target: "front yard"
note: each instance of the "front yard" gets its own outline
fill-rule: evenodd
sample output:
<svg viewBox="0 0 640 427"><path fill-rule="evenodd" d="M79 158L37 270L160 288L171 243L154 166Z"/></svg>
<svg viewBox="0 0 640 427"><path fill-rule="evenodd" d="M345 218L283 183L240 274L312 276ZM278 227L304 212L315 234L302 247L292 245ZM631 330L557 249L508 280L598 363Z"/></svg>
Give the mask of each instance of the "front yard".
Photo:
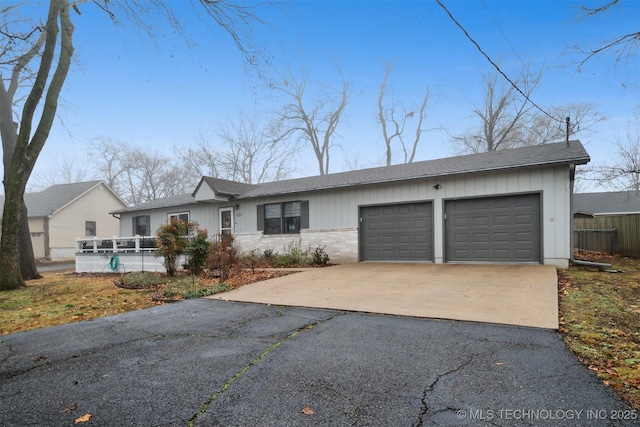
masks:
<svg viewBox="0 0 640 427"><path fill-rule="evenodd" d="M607 385L613 389L636 410L640 410L640 260L616 257L612 258L592 258L592 260L611 263L617 272L604 272L591 267L573 266L568 271L559 271L560 331L568 348ZM168 288L152 286L142 289L124 289L113 284L121 275L81 275L73 273L52 272L43 274L44 278L28 282L27 288L0 294L0 335L91 319L150 307L165 302L154 300L153 295L165 295L157 292ZM176 299L186 295L197 296L217 286L219 280L202 278L197 282L189 275L182 277L182 284L168 287ZM242 274L233 275L225 283L231 288L272 277L279 272L244 270Z"/></svg>

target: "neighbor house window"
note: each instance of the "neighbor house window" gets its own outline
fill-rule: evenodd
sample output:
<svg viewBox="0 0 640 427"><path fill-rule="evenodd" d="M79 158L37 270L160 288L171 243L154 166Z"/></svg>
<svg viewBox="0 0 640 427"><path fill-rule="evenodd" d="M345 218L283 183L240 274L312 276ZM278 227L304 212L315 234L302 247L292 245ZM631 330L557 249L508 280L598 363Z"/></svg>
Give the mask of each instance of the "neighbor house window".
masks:
<svg viewBox="0 0 640 427"><path fill-rule="evenodd" d="M309 227L309 208L308 201L295 201L291 202L275 203L258 205L258 220L257 229L265 234L276 234L299 233L301 229Z"/></svg>
<svg viewBox="0 0 640 427"><path fill-rule="evenodd" d="M96 222L94 221L85 221L85 236L91 236L95 237L96 235Z"/></svg>
<svg viewBox="0 0 640 427"><path fill-rule="evenodd" d="M174 221L189 222L189 212L181 212L179 213L170 213L168 216L168 222Z"/></svg>
<svg viewBox="0 0 640 427"><path fill-rule="evenodd" d="M150 225L150 215L143 215L141 216L137 216L133 217L133 235L148 236L151 234Z"/></svg>

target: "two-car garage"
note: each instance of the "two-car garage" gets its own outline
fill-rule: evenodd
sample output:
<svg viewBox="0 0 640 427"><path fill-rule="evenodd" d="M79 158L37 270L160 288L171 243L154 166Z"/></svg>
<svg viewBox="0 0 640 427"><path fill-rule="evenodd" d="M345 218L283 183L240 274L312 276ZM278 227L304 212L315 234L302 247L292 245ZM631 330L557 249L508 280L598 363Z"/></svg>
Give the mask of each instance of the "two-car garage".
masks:
<svg viewBox="0 0 640 427"><path fill-rule="evenodd" d="M539 193L530 193L490 197L466 198L443 200L444 262L454 262L541 263L541 205ZM361 261L434 261L434 201L424 202L360 207L360 223L359 232Z"/></svg>

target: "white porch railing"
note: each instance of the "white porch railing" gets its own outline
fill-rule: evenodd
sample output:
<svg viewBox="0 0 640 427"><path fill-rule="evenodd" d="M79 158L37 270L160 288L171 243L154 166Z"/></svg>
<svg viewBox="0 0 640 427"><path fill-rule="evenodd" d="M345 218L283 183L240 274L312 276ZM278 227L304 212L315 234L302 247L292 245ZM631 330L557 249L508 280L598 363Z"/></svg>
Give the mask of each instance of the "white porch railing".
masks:
<svg viewBox="0 0 640 427"><path fill-rule="evenodd" d="M156 257L155 239L150 236L132 236L134 237L88 238L80 238L76 239L75 269L77 273L111 273L115 272L126 273L133 271L143 271L166 272L162 257ZM178 263L186 263L186 256L181 256Z"/></svg>
<svg viewBox="0 0 640 427"><path fill-rule="evenodd" d="M89 253L127 253L150 252L155 252L155 239L150 236L114 237L110 238L100 238L96 237L90 238L80 238L76 239L76 254Z"/></svg>

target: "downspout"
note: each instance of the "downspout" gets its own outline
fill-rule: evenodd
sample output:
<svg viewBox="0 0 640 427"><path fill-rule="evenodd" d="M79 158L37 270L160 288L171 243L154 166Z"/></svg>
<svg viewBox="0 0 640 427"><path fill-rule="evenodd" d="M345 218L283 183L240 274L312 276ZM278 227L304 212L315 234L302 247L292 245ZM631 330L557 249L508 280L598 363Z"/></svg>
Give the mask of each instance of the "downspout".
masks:
<svg viewBox="0 0 640 427"><path fill-rule="evenodd" d="M575 164L571 163L569 166L570 178L570 263L576 265L581 265L586 266L597 267L601 269L607 269L611 268L611 264L591 262L592 261L576 260L574 256L574 207L573 209L574 201L574 196L573 198L574 191L575 169Z"/></svg>

